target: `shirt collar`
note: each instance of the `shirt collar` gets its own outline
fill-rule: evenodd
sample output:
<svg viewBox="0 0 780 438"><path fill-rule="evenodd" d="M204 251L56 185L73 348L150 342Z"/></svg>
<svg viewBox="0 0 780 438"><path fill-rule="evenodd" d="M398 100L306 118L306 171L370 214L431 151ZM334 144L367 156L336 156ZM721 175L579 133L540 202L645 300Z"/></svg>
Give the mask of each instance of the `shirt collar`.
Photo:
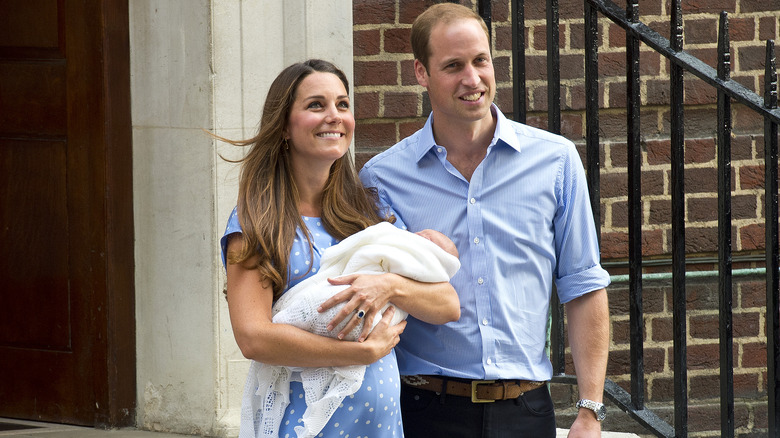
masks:
<svg viewBox="0 0 780 438"><path fill-rule="evenodd" d="M512 123L508 120L495 104L491 104L491 112L496 115L497 124L493 139L490 147L501 141L519 152L521 151L521 146ZM434 114L431 113L420 133L416 151L416 161L419 162L428 151L437 146L434 139L432 128Z"/></svg>

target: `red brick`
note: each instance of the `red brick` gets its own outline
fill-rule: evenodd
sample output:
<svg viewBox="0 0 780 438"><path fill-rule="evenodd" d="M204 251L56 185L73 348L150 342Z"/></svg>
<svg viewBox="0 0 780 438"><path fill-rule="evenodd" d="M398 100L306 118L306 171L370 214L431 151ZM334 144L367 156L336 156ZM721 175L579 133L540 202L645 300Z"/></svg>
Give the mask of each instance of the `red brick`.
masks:
<svg viewBox="0 0 780 438"><path fill-rule="evenodd" d="M652 385L648 385L652 391L652 395L651 400L655 402L674 402L674 382L672 378L662 377L657 377L652 379Z"/></svg>
<svg viewBox="0 0 780 438"><path fill-rule="evenodd" d="M619 232L609 232L607 233L602 233L601 238L601 254L604 259L627 257L627 251L628 237L627 233Z"/></svg>
<svg viewBox="0 0 780 438"><path fill-rule="evenodd" d="M720 379L719 375L715 374L716 375L699 375L690 377L689 382L689 396L691 399L714 398L719 396L720 392L720 387L719 383Z"/></svg>
<svg viewBox="0 0 780 438"><path fill-rule="evenodd" d="M737 196L732 196L732 217L734 220L758 218L762 217L761 213L757 213L758 203L758 199L753 195L739 195Z"/></svg>
<svg viewBox="0 0 780 438"><path fill-rule="evenodd" d="M370 85L397 85L397 63L394 61L359 61L354 63L355 87Z"/></svg>
<svg viewBox="0 0 780 438"><path fill-rule="evenodd" d="M735 373L733 377L733 385L735 397L756 399L766 394L765 391L759 389L759 385L758 383L761 378L760 373Z"/></svg>
<svg viewBox="0 0 780 438"><path fill-rule="evenodd" d="M407 122L399 123L399 135L401 139L405 138L414 133L423 127L426 121L426 118L422 118L417 121L411 122Z"/></svg>
<svg viewBox="0 0 780 438"><path fill-rule="evenodd" d="M733 131L735 134L762 133L764 123L763 118L758 116L755 112L742 105L737 104L731 106L734 114L733 119Z"/></svg>
<svg viewBox="0 0 780 438"><path fill-rule="evenodd" d="M414 69L414 60L404 60L400 62L401 74L401 85L418 85Z"/></svg>
<svg viewBox="0 0 780 438"><path fill-rule="evenodd" d="M627 148L626 143L622 142L610 142L609 146L611 165L612 168L627 168Z"/></svg>
<svg viewBox="0 0 780 438"><path fill-rule="evenodd" d="M666 164L671 164L671 145L670 140L664 139L662 140L647 140L645 143L645 147L647 151L647 160L649 165Z"/></svg>
<svg viewBox="0 0 780 438"><path fill-rule="evenodd" d="M561 113L561 135L572 141L577 141L584 139L583 130L583 121L581 113ZM506 89L507 95L511 95L511 89ZM581 162L585 163L584 158Z"/></svg>
<svg viewBox="0 0 780 438"><path fill-rule="evenodd" d="M718 34L718 21L717 16L712 16L712 18L706 19L693 19L684 21L684 28L685 44L711 44L717 42Z"/></svg>
<svg viewBox="0 0 780 438"><path fill-rule="evenodd" d="M585 89L584 85L577 84L573 85L568 85L564 86L564 89L567 89L570 97L570 103L562 105L564 110L584 110L586 106L586 102Z"/></svg>
<svg viewBox="0 0 780 438"><path fill-rule="evenodd" d="M618 345L624 344L625 345L629 344L630 340L630 324L628 320L624 321L612 321L612 340L613 344Z"/></svg>
<svg viewBox="0 0 780 438"><path fill-rule="evenodd" d="M584 70L584 55L580 54L561 54L559 60L561 68L560 74L561 80L575 80L584 78L585 73Z"/></svg>
<svg viewBox="0 0 780 438"><path fill-rule="evenodd" d="M739 229L739 237L740 249L744 251L760 250L765 248L765 226L762 224L755 224L751 225L747 225Z"/></svg>
<svg viewBox="0 0 780 438"><path fill-rule="evenodd" d="M611 219L610 227L617 228L626 228L628 225L628 204L624 201L612 203L610 207L612 220Z"/></svg>
<svg viewBox="0 0 780 438"><path fill-rule="evenodd" d="M609 33L608 48L621 48L625 47L626 43L626 32L619 26L615 24L610 22L608 26L609 26Z"/></svg>
<svg viewBox="0 0 780 438"><path fill-rule="evenodd" d="M625 82L617 82L608 84L609 94L608 108L627 108L628 104L627 88Z"/></svg>
<svg viewBox="0 0 780 438"><path fill-rule="evenodd" d="M684 14L693 13L707 13L718 14L722 11L735 12L736 8L736 0L690 0L692 1L682 2L682 11Z"/></svg>
<svg viewBox="0 0 780 438"><path fill-rule="evenodd" d="M631 369L630 354L629 350L620 350L618 351L610 351L609 360L607 368L607 375L629 374ZM663 370L665 358L665 350L660 348L649 348L646 346L644 350L644 357L645 373L659 372Z"/></svg>
<svg viewBox="0 0 780 438"><path fill-rule="evenodd" d="M749 90L759 94L757 89L756 80L759 75L753 72L744 73L739 72L732 74L731 79L744 87Z"/></svg>
<svg viewBox="0 0 780 438"><path fill-rule="evenodd" d="M766 286L764 282L752 281L754 282L741 282L739 285L740 295L739 304L742 309L762 308L766 308Z"/></svg>
<svg viewBox="0 0 780 438"><path fill-rule="evenodd" d="M359 120L362 119L370 119L379 117L379 92L370 92L368 93L355 93L355 102L354 106L355 112L355 118Z"/></svg>
<svg viewBox="0 0 780 438"><path fill-rule="evenodd" d="M757 28L754 17L729 17L729 37L731 42L742 41L750 41L754 40L755 35Z"/></svg>
<svg viewBox="0 0 780 438"><path fill-rule="evenodd" d="M585 47L585 29L584 24L576 23L570 23L568 26L569 30L568 34L569 44L570 49L575 50L583 50Z"/></svg>
<svg viewBox="0 0 780 438"><path fill-rule="evenodd" d="M733 322L733 332L735 338L756 337L761 335L760 331L761 317L759 313L755 312L741 312L732 314Z"/></svg>
<svg viewBox="0 0 780 438"><path fill-rule="evenodd" d="M662 225L669 224L671 220L671 204L670 200L650 200L650 209L648 223L652 225Z"/></svg>
<svg viewBox="0 0 780 438"><path fill-rule="evenodd" d="M357 148L368 147L372 148L381 147L388 147L392 145L396 142L396 129L394 123L359 123L356 129L355 142Z"/></svg>
<svg viewBox="0 0 780 438"><path fill-rule="evenodd" d="M689 370L712 369L717 369L719 364L719 346L716 342L711 344L693 345L689 345L687 349L687 367Z"/></svg>
<svg viewBox="0 0 780 438"><path fill-rule="evenodd" d="M354 48L354 55L359 56L378 55L380 52L380 34L379 30L361 30L353 32Z"/></svg>
<svg viewBox="0 0 780 438"><path fill-rule="evenodd" d="M689 75L685 77L684 84L684 105L700 105L713 104L717 103L717 91L715 88L698 78Z"/></svg>
<svg viewBox="0 0 780 438"><path fill-rule="evenodd" d="M610 315L620 315L624 316L629 314L629 293L628 286L623 283L619 284L614 284L607 288L608 296L609 311Z"/></svg>
<svg viewBox="0 0 780 438"><path fill-rule="evenodd" d="M689 320L690 322L690 334L692 338L709 339L719 339L719 317L715 314L710 314L708 315L703 315L691 316Z"/></svg>
<svg viewBox="0 0 780 438"><path fill-rule="evenodd" d="M641 191L642 196L655 195L664 195L664 178L665 171L657 170L643 170L641 176L641 182L642 186Z"/></svg>
<svg viewBox="0 0 780 438"><path fill-rule="evenodd" d="M384 116L392 118L405 118L418 116L418 105L420 97L418 93L394 93L386 92L384 99Z"/></svg>
<svg viewBox="0 0 780 438"><path fill-rule="evenodd" d="M529 81L547 79L547 62L546 55L526 55L526 80Z"/></svg>
<svg viewBox="0 0 780 438"><path fill-rule="evenodd" d="M548 111L548 101L547 86L537 86L530 89L530 95L533 99L529 99L529 111Z"/></svg>
<svg viewBox="0 0 780 438"><path fill-rule="evenodd" d="M673 340L673 332L672 317L656 317L651 319L650 323L652 330L652 340L656 342L667 342Z"/></svg>
<svg viewBox="0 0 780 438"><path fill-rule="evenodd" d="M688 430L691 432L700 432L711 431L716 434L706 434L703 436L719 436L720 424L720 409L719 404L715 403L712 404L688 406Z"/></svg>
<svg viewBox="0 0 780 438"><path fill-rule="evenodd" d="M694 228L689 226L686 230L686 236L685 249L687 254L717 251L718 245L717 246L718 239L717 226L707 227L698 227Z"/></svg>
<svg viewBox="0 0 780 438"><path fill-rule="evenodd" d="M731 143L732 153L732 161L745 160L753 160L753 135L736 135L732 137Z"/></svg>
<svg viewBox="0 0 780 438"><path fill-rule="evenodd" d="M505 82L513 80L510 73L511 58L507 56L493 58L493 62L496 80L498 82Z"/></svg>
<svg viewBox="0 0 780 438"><path fill-rule="evenodd" d="M367 2L359 1L353 3L353 25L370 24L395 23L395 14L396 0L372 0Z"/></svg>
<svg viewBox="0 0 780 438"><path fill-rule="evenodd" d="M665 287L654 287L646 283L643 287L643 309L646 314L658 313L663 312L666 307L666 295L669 290Z"/></svg>
<svg viewBox="0 0 780 438"><path fill-rule="evenodd" d="M703 47L688 49L685 50L711 67L715 68L717 64L717 51L716 46L713 45L712 47ZM735 59L732 54L732 64Z"/></svg>
<svg viewBox="0 0 780 438"><path fill-rule="evenodd" d="M753 71L764 71L766 63L765 65L766 50L764 45L759 46L755 46L737 47L737 53L738 67L740 72Z"/></svg>
<svg viewBox="0 0 780 438"><path fill-rule="evenodd" d="M505 115L510 118L513 111L513 97L512 88L507 87L503 87L498 89L495 97L494 102Z"/></svg>
<svg viewBox="0 0 780 438"><path fill-rule="evenodd" d="M719 305L718 296L718 287L717 280L705 280L703 281L688 281L686 287L686 308L691 311L696 310L717 310Z"/></svg>
<svg viewBox="0 0 780 438"><path fill-rule="evenodd" d="M501 22L509 20L510 9L509 2L492 2L492 6L491 11L492 15L492 19L494 23Z"/></svg>
<svg viewBox="0 0 780 438"><path fill-rule="evenodd" d="M687 206L688 220L692 222L699 222L716 221L718 218L718 201L717 197L709 197L707 198L689 198L687 201Z"/></svg>
<svg viewBox="0 0 780 438"><path fill-rule="evenodd" d="M407 53L411 55L412 51L410 39L411 28L392 28L384 30L384 50L388 53Z"/></svg>
<svg viewBox="0 0 780 438"><path fill-rule="evenodd" d="M767 11L772 12L776 12L778 9L778 5L775 1L759 0L740 0L740 13L760 12Z"/></svg>
<svg viewBox="0 0 780 438"><path fill-rule="evenodd" d="M512 50L512 26L502 26L494 28L495 36L495 49L503 51L506 50Z"/></svg>
<svg viewBox="0 0 780 438"><path fill-rule="evenodd" d="M613 198L627 195L627 173L609 173L600 175L600 186L602 198Z"/></svg>
<svg viewBox="0 0 780 438"><path fill-rule="evenodd" d="M670 102L670 88L669 81L664 79L665 80L646 80L646 89L647 91L645 105L668 105Z"/></svg>
<svg viewBox="0 0 780 438"><path fill-rule="evenodd" d="M777 22L775 17L760 17L759 20L759 35L758 39L762 41L771 40L769 39L776 40L777 38Z"/></svg>
<svg viewBox="0 0 780 438"><path fill-rule="evenodd" d="M422 13L426 9L432 5L440 2L433 0L399 0L399 22L402 24L412 24L418 15Z"/></svg>
<svg viewBox="0 0 780 438"><path fill-rule="evenodd" d="M762 163L761 165L747 166L740 166L738 172L739 176L740 188L744 190L747 189L760 189L764 187L764 176L765 168Z"/></svg>
<svg viewBox="0 0 780 438"><path fill-rule="evenodd" d="M716 193L718 188L717 181L717 171L713 168L687 168L685 171L685 179L684 184L686 193Z"/></svg>
<svg viewBox="0 0 780 438"><path fill-rule="evenodd" d="M625 111L615 112L606 112L602 111L599 115L599 125L602 140L607 140L618 139L621 141L626 141L627 124Z"/></svg>
<svg viewBox="0 0 780 438"><path fill-rule="evenodd" d="M747 343L742 345L742 351L740 367L745 368L765 368L767 363L767 347L765 342L759 343Z"/></svg>
<svg viewBox="0 0 780 438"><path fill-rule="evenodd" d="M613 76L625 77L626 73L626 57L625 52L611 52L601 53L598 54L598 67L600 76L612 77Z"/></svg>

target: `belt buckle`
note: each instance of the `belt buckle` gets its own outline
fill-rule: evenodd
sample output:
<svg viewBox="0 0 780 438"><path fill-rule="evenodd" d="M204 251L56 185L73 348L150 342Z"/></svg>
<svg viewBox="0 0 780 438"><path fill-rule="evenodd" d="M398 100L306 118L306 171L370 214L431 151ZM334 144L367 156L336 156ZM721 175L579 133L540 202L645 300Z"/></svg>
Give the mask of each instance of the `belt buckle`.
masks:
<svg viewBox="0 0 780 438"><path fill-rule="evenodd" d="M471 383L471 399L472 403L490 403L495 402L495 400L485 399L481 399L477 398L477 389L478 385L495 383L495 380L473 380Z"/></svg>

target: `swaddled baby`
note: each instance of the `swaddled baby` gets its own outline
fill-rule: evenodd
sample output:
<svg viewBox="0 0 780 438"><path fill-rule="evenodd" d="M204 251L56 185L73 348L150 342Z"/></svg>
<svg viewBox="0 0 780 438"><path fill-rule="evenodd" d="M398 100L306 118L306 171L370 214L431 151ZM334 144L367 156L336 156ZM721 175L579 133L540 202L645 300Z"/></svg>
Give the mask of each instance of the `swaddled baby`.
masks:
<svg viewBox="0 0 780 438"><path fill-rule="evenodd" d="M457 249L450 239L438 231L427 229L411 234L385 222L373 226L344 240L337 245L326 250L322 258L319 272L294 287L281 296L273 306L273 322L290 324L310 332L323 336L335 337L352 318L352 314L331 330L327 329L329 322L335 318L347 302L341 303L321 313L316 311L323 302L340 291L347 289L350 285L333 285L326 281L328 277L352 274L377 274L392 272L422 282L448 281L460 266ZM364 320L345 335L344 340L356 341L362 332ZM390 325L395 325L409 315L397 307ZM371 322L371 329L375 328L390 302L376 314ZM334 275L333 268L342 272Z"/></svg>
<svg viewBox="0 0 780 438"><path fill-rule="evenodd" d="M347 303L341 303L322 313L317 310L323 302L350 285L331 285L328 278L354 274L371 274L394 273L421 282L447 282L460 268L456 247L449 238L434 230L425 230L416 234L401 230L387 222L382 222L352 235L324 251L318 272L284 293L273 305L273 322L289 324L319 335L335 337L347 323L352 315L332 330L327 330L328 324ZM362 365L338 367L303 368L268 365L253 361L250 366L250 380L254 375L256 380L248 381L242 406L260 415L259 422L261 430L269 431L271 437L278 431L281 418L287 405L290 381L300 379L303 385L307 407L302 418L304 425L294 427L299 438L315 436L322 430L345 397L355 393L361 387L366 366ZM397 308L391 324L396 324L407 317L407 313ZM349 332L345 339L354 341L361 334L361 324ZM388 304L371 321L372 329L379 321Z"/></svg>

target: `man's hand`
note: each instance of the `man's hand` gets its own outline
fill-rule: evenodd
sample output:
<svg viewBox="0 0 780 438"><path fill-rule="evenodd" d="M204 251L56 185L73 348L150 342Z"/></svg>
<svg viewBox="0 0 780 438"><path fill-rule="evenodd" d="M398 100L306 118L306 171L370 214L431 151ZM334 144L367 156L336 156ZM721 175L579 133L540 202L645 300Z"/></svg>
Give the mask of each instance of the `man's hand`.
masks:
<svg viewBox="0 0 780 438"><path fill-rule="evenodd" d="M596 418L594 412L591 411L585 408L580 408L577 417L572 425L568 435L569 438L593 438L601 436L601 423Z"/></svg>

